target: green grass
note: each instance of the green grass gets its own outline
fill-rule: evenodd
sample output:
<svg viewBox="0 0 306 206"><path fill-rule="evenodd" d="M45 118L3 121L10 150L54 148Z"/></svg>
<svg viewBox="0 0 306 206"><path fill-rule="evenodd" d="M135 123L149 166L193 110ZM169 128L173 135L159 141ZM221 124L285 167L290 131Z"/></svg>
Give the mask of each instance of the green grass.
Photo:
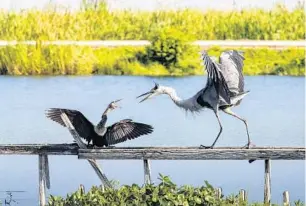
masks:
<svg viewBox="0 0 306 206"><path fill-rule="evenodd" d="M109 11L103 2L95 9L89 6L85 6L82 10L74 12L63 10L59 8L51 8L44 10L26 10L18 13L14 12L0 11L0 39L3 40L103 40L131 40L150 39L152 35L160 30L174 28L199 40L245 39L280 40L296 40L305 38L305 15L303 5L299 5L291 12L282 5L278 5L270 11L266 11L262 9L245 9L241 11L223 11L209 10L204 12L197 10L187 9L176 11L157 11L151 12L141 11L137 12L128 10L122 11Z"/></svg>
<svg viewBox="0 0 306 206"><path fill-rule="evenodd" d="M15 46L0 47L0 74L9 75L94 75L98 74L113 75L148 75L152 76L169 75L177 76L186 75L203 75L203 68L198 52L199 48L195 47L188 52L184 52L178 57L177 61L169 66L147 55L148 49L144 48L123 47L113 48L100 48L96 49L84 46L34 46L19 45ZM302 49L295 49L290 49L278 51L271 49L239 49L245 51L245 59L244 75L261 75L265 74L282 75L303 76L305 73L305 51ZM218 56L222 50L217 47L208 50L209 55Z"/></svg>

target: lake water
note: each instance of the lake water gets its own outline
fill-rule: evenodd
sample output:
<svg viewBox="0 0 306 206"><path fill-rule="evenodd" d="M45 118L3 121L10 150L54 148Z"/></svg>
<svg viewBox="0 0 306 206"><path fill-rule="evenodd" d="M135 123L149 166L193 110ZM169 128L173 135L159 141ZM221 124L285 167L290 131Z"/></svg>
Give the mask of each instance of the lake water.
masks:
<svg viewBox="0 0 306 206"><path fill-rule="evenodd" d="M211 110L206 110L195 116L188 114L176 107L170 99L164 95L139 104L135 97L153 87L153 81L175 88L181 97L186 98L194 94L206 84L206 77L163 78L115 76L73 77L2 77L0 79L1 96L0 119L0 144L47 143L72 143L72 138L66 129L44 117L44 110L50 107L60 107L80 110L85 115L94 123L98 122L102 113L110 101L120 98L124 99L121 103L122 108L110 113L108 120L108 125L125 118L153 125L155 129L153 134L149 136L143 136L135 140L119 144L117 146L198 146L202 144L208 145L212 143L219 130L217 120ZM259 77L246 77L246 89L251 91L239 106L232 110L248 120L252 142L258 146L305 146L305 139L305 105L304 77L297 77L257 76ZM223 188L224 195L236 193L241 189L247 189L249 201L263 201L264 171L264 161L257 161L251 164L246 161L152 161L151 169L153 181L158 183L158 173L170 176L175 183L182 184L202 185L206 179L214 186ZM0 199L4 203L5 190L21 190L25 193L12 193L20 205L37 205L38 193L38 156L0 156ZM51 187L48 193L54 195L65 195L76 190L80 184L84 184L87 191L91 186L99 184L99 180L86 160L78 160L76 156L49 156ZM291 200L305 199L305 163L301 161L272 161L271 175L272 183L272 202L281 204L283 191L289 190ZM109 179L114 179L123 184L143 183L143 161L114 161L106 160L99 162ZM243 123L226 114L222 113L220 115L224 130L216 146L242 146L246 143L247 139Z"/></svg>

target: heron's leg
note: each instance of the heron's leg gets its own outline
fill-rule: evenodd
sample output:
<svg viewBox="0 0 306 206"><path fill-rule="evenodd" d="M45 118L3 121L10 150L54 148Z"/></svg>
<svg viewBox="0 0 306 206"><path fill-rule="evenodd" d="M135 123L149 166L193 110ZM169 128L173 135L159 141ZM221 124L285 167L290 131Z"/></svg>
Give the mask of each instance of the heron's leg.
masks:
<svg viewBox="0 0 306 206"><path fill-rule="evenodd" d="M246 120L240 117L231 110L230 107L227 108L222 111L230 115L235 117L240 120L244 122L246 129L248 139L248 143L242 148L248 148L249 150L251 143L251 142L248 129L248 125Z"/></svg>
<svg viewBox="0 0 306 206"><path fill-rule="evenodd" d="M216 111L214 111L215 114L217 118L219 125L220 129L218 134L215 140L212 145L208 147L206 146L201 145L200 147L202 147L206 149L212 149L216 143L218 139L221 134L223 129L222 126L219 116L217 109Z"/></svg>

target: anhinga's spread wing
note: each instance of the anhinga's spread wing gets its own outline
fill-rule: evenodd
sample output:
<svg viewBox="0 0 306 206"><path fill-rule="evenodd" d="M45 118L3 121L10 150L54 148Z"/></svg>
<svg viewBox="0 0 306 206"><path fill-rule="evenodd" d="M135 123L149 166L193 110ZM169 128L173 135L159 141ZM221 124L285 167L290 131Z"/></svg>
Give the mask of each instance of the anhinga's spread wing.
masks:
<svg viewBox="0 0 306 206"><path fill-rule="evenodd" d="M152 133L153 129L153 127L149 125L141 123L134 122L130 119L125 119L112 125L108 127L106 132L105 134L105 138L108 145L112 145L115 144L139 137L139 136L144 135L151 133Z"/></svg>
<svg viewBox="0 0 306 206"><path fill-rule="evenodd" d="M88 141L92 140L91 139L90 135L91 135L94 129L94 127L92 123L80 112L76 110L65 109L57 108L51 108L47 110L46 111L46 117L47 117L65 127L67 127L66 126L61 117L61 113L65 113L80 136Z"/></svg>
<svg viewBox="0 0 306 206"><path fill-rule="evenodd" d="M243 62L245 58L244 58L242 53L235 50L232 50L228 51L222 52L221 56L220 56L221 70L227 84L231 93L231 96L234 96L244 91L244 79L242 71L243 71L244 62Z"/></svg>
<svg viewBox="0 0 306 206"><path fill-rule="evenodd" d="M230 92L228 86L224 77L220 69L220 65L209 57L206 52L203 52L202 55L204 63L207 73L207 83L205 88L204 93L209 92L216 92L217 96L221 96L229 105L230 103ZM208 96L215 96L212 94L205 94ZM211 88L214 87L214 89Z"/></svg>

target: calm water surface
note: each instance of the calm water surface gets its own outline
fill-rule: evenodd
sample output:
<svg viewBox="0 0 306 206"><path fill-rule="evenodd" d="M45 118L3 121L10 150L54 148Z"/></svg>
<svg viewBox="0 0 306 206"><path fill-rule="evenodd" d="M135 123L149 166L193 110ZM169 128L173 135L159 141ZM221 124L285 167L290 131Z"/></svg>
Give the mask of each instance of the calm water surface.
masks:
<svg viewBox="0 0 306 206"><path fill-rule="evenodd" d="M0 144L49 143L72 143L72 138L67 130L59 125L45 118L44 110L50 107L58 107L76 109L80 110L94 123L98 122L103 111L110 101L120 98L124 98L121 104L124 107L109 114L108 125L121 119L128 118L153 125L155 130L151 136L144 136L129 142L122 143L117 146L198 146L202 144L208 145L212 143L218 131L218 124L212 111L206 110L199 115L187 114L173 104L167 96L160 96L140 104L134 97L152 88L154 80L163 85L174 87L182 98L187 98L194 94L206 84L206 77L166 78L96 76L94 77L50 77L46 78L20 77L0 77L1 98L0 139ZM246 88L251 91L249 95L245 97L241 105L233 110L248 120L251 138L257 146L304 146L305 110L305 103L304 78L298 77L286 77L260 76L258 77L246 77ZM222 187L226 196L241 189L246 189L251 201L263 201L264 167L263 161L257 161L249 165L247 161L152 161L152 172L153 180L157 182L158 173L170 175L174 182L181 184L202 185L206 179L216 187ZM36 205L38 194L38 165L36 156L0 156L0 200L4 201L6 194L1 191L10 190L21 190L27 192L14 194L20 205ZM99 184L99 180L94 172L85 160L78 160L76 156L50 156L51 189L48 194L59 195L65 195L76 190L79 184L84 184L86 189ZM272 161L272 202L280 203L282 199L282 191L289 190L291 200L305 199L305 163L301 161ZM142 161L111 161L99 161L109 178L118 180L121 184L143 183L143 169ZM222 113L221 118L224 130L216 146L242 146L246 143L247 139L243 123L226 114Z"/></svg>

